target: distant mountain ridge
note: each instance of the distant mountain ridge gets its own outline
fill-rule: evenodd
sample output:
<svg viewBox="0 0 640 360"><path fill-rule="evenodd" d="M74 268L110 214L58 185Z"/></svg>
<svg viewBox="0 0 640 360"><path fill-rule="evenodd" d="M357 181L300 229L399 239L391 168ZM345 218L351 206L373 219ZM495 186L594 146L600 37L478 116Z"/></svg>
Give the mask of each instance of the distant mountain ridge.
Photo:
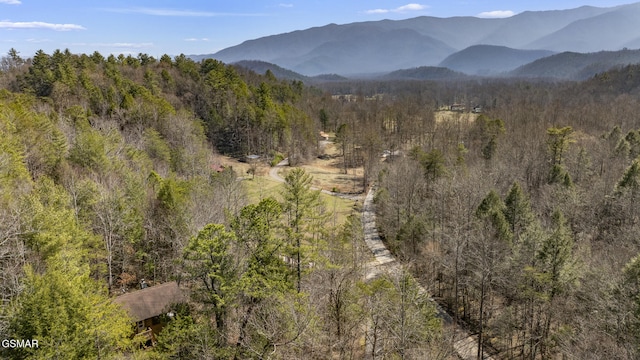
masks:
<svg viewBox="0 0 640 360"><path fill-rule="evenodd" d="M618 51L604 51L593 53L585 53L565 52L556 54L538 59L507 72L491 74L479 74L475 76L459 71L455 71L448 67L439 67L427 66L408 68L366 77L370 79L393 80L424 80L439 81L472 79L481 76L523 78L533 78L580 81L591 78L595 75L630 65L640 65L640 50L631 50L625 49ZM334 74L326 74L309 77L280 67L274 64L258 61L240 61L232 65L248 69L259 74L265 74L269 69L278 79L303 81L308 84L348 80L348 78ZM483 50L498 48L497 57L503 56L501 47L483 46L479 46L466 49L460 53L474 52L479 49ZM507 52L516 50L505 48ZM463 63L467 58L462 58Z"/></svg>
<svg viewBox="0 0 640 360"><path fill-rule="evenodd" d="M507 76L518 77L564 79L567 80L584 80L594 76L594 75L608 71L613 68L636 64L640 64L640 50L623 50L619 51L605 51L583 54L584 53L565 52L542 58L520 67L508 73Z"/></svg>
<svg viewBox="0 0 640 360"><path fill-rule="evenodd" d="M568 10L524 12L509 18L491 19L468 17L436 18L427 16L395 21L389 20L362 22L340 25L333 24L250 40L238 45L224 49L214 54L194 56L195 60L210 57L229 63L245 60L258 60L268 62L308 76L330 73L345 75L364 73L387 73L398 69L415 68L425 66L443 66L443 62L454 53L479 45L506 47L518 50L544 50L550 53L567 51L587 53L606 50L613 51L628 47L640 46L640 28L637 24L640 17L640 2L616 7L604 8L585 6ZM504 68L495 66L489 70L493 72L507 71L526 63L526 56L539 56L531 53L505 52L503 48L503 54L510 54L512 61L503 64ZM466 70L475 75L484 68L474 68ZM514 59L524 56L520 63ZM460 71L461 65L453 70ZM459 58L457 64L463 64Z"/></svg>
<svg viewBox="0 0 640 360"><path fill-rule="evenodd" d="M434 81L441 80L452 80L467 79L471 76L443 67L436 67L427 66L408 69L403 69L394 71L381 77L381 79L396 80L430 80Z"/></svg>
<svg viewBox="0 0 640 360"><path fill-rule="evenodd" d="M474 45L449 56L438 65L442 67L472 75L480 75L485 76L498 75L508 71L513 70L523 65L554 54L554 52L546 50L518 50L503 46L489 45Z"/></svg>
<svg viewBox="0 0 640 360"><path fill-rule="evenodd" d="M296 80L306 82L310 82L311 78L287 69L285 69L277 65L270 63L262 61L254 60L243 60L238 62L232 64L232 65L243 68L248 69L258 74L264 75L267 71L271 71L274 76L279 79Z"/></svg>
<svg viewBox="0 0 640 360"><path fill-rule="evenodd" d="M264 75L268 70L278 79L302 81L306 83L311 83L347 80L347 78L334 74L325 74L312 77L305 76L296 72L286 69L274 64L256 60L243 60L232 64L232 65L250 70L258 74Z"/></svg>

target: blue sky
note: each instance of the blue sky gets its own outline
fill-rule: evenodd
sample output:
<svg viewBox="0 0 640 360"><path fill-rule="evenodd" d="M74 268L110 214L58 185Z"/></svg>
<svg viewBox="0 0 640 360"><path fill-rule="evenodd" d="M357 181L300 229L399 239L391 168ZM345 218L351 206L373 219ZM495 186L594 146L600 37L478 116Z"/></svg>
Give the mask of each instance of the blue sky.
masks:
<svg viewBox="0 0 640 360"><path fill-rule="evenodd" d="M24 57L31 57L39 48L50 54L56 49L68 49L74 53L92 53L96 50L103 54L131 54L146 53L153 56L185 54L207 54L255 38L334 23L340 24L387 19L402 19L420 16L451 17L456 16L505 17L525 11L553 10L574 8L584 5L610 7L634 2L634 0L418 0L232 0L225 1L213 0L118 0L108 1L64 0L0 0L0 55L4 56L13 47Z"/></svg>

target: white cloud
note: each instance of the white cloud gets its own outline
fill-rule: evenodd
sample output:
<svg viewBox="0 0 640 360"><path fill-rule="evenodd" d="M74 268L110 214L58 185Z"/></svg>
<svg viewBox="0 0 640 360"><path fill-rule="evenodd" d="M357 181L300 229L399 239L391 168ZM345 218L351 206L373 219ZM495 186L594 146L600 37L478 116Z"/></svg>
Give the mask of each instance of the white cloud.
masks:
<svg viewBox="0 0 640 360"><path fill-rule="evenodd" d="M217 13L202 11L181 10L169 9L164 9L142 8L135 8L137 9L132 9L128 12L157 16L167 16L190 17L209 17L216 16L219 14Z"/></svg>
<svg viewBox="0 0 640 360"><path fill-rule="evenodd" d="M115 43L99 43L95 44L96 46L105 47L124 48L128 48L137 49L153 47L153 43L132 43L122 42L119 42Z"/></svg>
<svg viewBox="0 0 640 360"><path fill-rule="evenodd" d="M21 1L19 0L0 0L0 4L16 5L20 5L21 3Z"/></svg>
<svg viewBox="0 0 640 360"><path fill-rule="evenodd" d="M73 43L65 43L65 45L76 47L90 47L94 48L98 47L103 48L130 48L134 49L149 48L154 47L154 43L149 42L143 43L121 42L106 43L100 42L95 42L91 43L85 42L75 42Z"/></svg>
<svg viewBox="0 0 640 360"><path fill-rule="evenodd" d="M508 10L496 10L498 11L493 11L483 12L477 15L478 17L483 18L505 18L510 17L515 15L514 11Z"/></svg>
<svg viewBox="0 0 640 360"><path fill-rule="evenodd" d="M199 41L206 42L210 40L207 38L187 38L183 40L187 42L201 42Z"/></svg>
<svg viewBox="0 0 640 360"><path fill-rule="evenodd" d="M417 11L426 9L427 7L428 6L424 5L412 3L413 4L409 4L402 6L401 6L396 9L398 12L411 11Z"/></svg>
<svg viewBox="0 0 640 360"><path fill-rule="evenodd" d="M382 14L390 12L390 10L386 9L372 9L374 10L369 10L365 11L365 13L370 14Z"/></svg>
<svg viewBox="0 0 640 360"><path fill-rule="evenodd" d="M392 9L374 9L365 11L365 13L370 14L375 14L396 13L405 13L413 11L419 11L427 9L429 6L420 4L415 3L411 3L406 5L405 5Z"/></svg>
<svg viewBox="0 0 640 360"><path fill-rule="evenodd" d="M35 21L29 22L22 22L0 21L0 28L11 29L46 29L58 31L84 30L87 30L83 26L74 24L57 24L42 22Z"/></svg>
<svg viewBox="0 0 640 360"><path fill-rule="evenodd" d="M226 13L203 11L199 11L175 9L149 8L141 7L137 7L133 8L105 9L107 11L119 13L131 13L155 16L180 17L213 17L236 16L263 16L263 14L239 13Z"/></svg>
<svg viewBox="0 0 640 360"><path fill-rule="evenodd" d="M51 40L49 39L41 39L29 38L31 39L26 39L27 42L32 43L44 43L51 42Z"/></svg>

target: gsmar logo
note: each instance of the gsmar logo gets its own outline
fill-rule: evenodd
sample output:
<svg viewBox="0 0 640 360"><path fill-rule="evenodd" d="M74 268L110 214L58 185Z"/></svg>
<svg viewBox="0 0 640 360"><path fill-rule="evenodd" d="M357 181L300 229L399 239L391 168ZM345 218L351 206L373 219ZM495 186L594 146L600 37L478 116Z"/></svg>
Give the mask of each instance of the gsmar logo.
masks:
<svg viewBox="0 0 640 360"><path fill-rule="evenodd" d="M0 344L3 348L37 348L39 347L38 340L36 339L3 339Z"/></svg>

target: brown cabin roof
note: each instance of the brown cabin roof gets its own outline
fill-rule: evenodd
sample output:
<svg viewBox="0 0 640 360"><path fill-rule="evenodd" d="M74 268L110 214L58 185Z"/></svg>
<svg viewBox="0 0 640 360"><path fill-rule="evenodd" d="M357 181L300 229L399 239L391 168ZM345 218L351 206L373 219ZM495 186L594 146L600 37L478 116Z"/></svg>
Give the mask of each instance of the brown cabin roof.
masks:
<svg viewBox="0 0 640 360"><path fill-rule="evenodd" d="M173 281L139 290L134 292L124 294L117 297L112 301L119 304L127 311L134 321L140 321L160 315L169 310L170 305L177 303L185 302L187 298L183 288L182 290L175 281Z"/></svg>

